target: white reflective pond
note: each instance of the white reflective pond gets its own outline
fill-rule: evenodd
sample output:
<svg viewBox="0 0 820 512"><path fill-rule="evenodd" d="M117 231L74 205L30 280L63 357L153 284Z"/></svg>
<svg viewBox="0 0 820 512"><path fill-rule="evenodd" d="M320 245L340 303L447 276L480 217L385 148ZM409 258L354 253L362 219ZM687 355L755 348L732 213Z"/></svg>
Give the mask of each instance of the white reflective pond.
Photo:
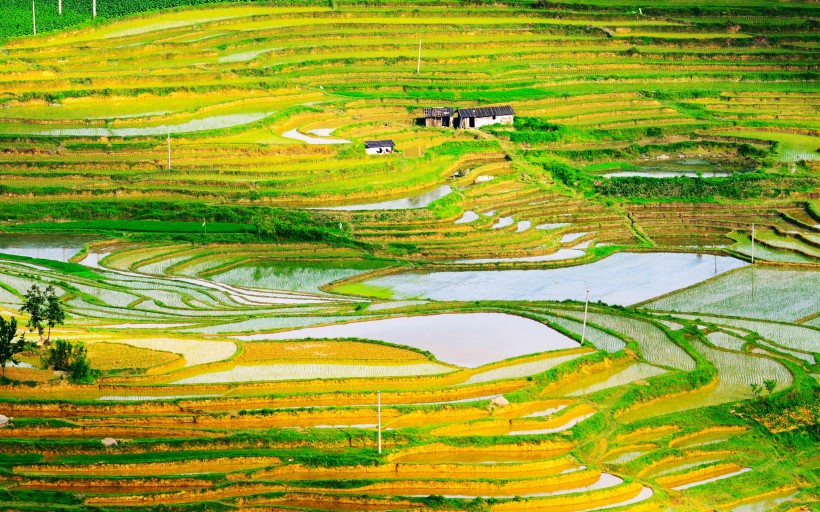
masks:
<svg viewBox="0 0 820 512"><path fill-rule="evenodd" d="M353 338L376 340L408 346L431 352L441 361L461 366L476 367L514 357L543 352L578 347L578 342L536 321L513 315L497 313L468 313L402 317L307 328L284 332L255 334L235 337L244 341L326 338L332 339Z"/></svg>
<svg viewBox="0 0 820 512"><path fill-rule="evenodd" d="M427 298L438 300L468 301L473 300L583 300L586 290L590 289L590 300L619 305L632 305L697 283L714 276L747 265L743 261L729 257L684 253L619 253L589 264L561 268L522 270L406 272L372 278L364 282L367 286L390 290L396 299Z"/></svg>

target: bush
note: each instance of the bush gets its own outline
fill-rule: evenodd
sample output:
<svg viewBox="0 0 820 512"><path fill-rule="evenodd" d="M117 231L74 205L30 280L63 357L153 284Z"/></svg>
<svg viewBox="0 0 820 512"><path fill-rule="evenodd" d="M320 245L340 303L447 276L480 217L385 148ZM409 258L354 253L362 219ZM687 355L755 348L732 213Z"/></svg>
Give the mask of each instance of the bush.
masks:
<svg viewBox="0 0 820 512"><path fill-rule="evenodd" d="M663 132L662 128L658 127L649 127L646 131L646 135L649 137L656 138L663 137Z"/></svg>
<svg viewBox="0 0 820 512"><path fill-rule="evenodd" d="M564 163L555 160L540 163L544 170L548 172L558 181L569 187L583 190L591 186L591 178L584 172Z"/></svg>
<svg viewBox="0 0 820 512"><path fill-rule="evenodd" d="M533 143L554 142L563 139L568 135L570 130L565 127L551 123L539 118L529 117L516 117L515 124L516 131L512 132L498 132L498 128L489 129L508 136L512 142L527 143Z"/></svg>
<svg viewBox="0 0 820 512"><path fill-rule="evenodd" d="M92 367L87 358L87 354L85 346L81 343L73 344L69 341L57 339L52 347L48 348L46 352L43 356L43 365L47 367L55 370L68 372L69 378L72 382L92 382L97 373Z"/></svg>

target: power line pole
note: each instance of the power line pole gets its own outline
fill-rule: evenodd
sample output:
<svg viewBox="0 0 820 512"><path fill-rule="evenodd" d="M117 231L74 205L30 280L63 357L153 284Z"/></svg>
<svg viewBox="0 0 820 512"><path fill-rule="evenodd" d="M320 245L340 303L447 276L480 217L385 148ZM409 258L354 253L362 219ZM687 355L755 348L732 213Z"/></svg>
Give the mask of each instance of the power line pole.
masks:
<svg viewBox="0 0 820 512"><path fill-rule="evenodd" d="M62 16L62 0L58 0L58 15Z"/></svg>
<svg viewBox="0 0 820 512"><path fill-rule="evenodd" d="M33 35L37 36L36 17L36 11L35 4L34 0L32 0L32 11L33 31Z"/></svg>
<svg viewBox="0 0 820 512"><path fill-rule="evenodd" d="M587 323L588 308L589 298L589 289L587 289L586 294L583 322L582 331L582 335L581 344L583 345L585 338L585 334Z"/></svg>
<svg viewBox="0 0 820 512"><path fill-rule="evenodd" d="M755 225L753 222L751 232L751 263L754 264L755 258Z"/></svg>
<svg viewBox="0 0 820 512"><path fill-rule="evenodd" d="M167 138L167 168L170 172L171 168L171 146L170 131L168 131Z"/></svg>
<svg viewBox="0 0 820 512"><path fill-rule="evenodd" d="M381 394L379 390L377 393L377 400L378 422L377 426L378 444L378 453L381 454L382 452L382 429L381 406Z"/></svg>
<svg viewBox="0 0 820 512"><path fill-rule="evenodd" d="M93 18L96 18L97 14L97 0L93 0L92 3L92 10Z"/></svg>
<svg viewBox="0 0 820 512"><path fill-rule="evenodd" d="M419 41L418 53L417 68L417 75L420 74L421 51L422 42L421 38Z"/></svg>

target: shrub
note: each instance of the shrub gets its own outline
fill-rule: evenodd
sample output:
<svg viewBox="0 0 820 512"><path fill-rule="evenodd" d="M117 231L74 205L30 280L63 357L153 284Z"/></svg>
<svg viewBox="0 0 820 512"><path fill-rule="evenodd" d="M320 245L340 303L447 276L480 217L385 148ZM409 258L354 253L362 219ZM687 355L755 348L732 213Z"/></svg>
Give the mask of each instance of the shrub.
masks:
<svg viewBox="0 0 820 512"><path fill-rule="evenodd" d="M43 356L43 365L49 368L60 371L64 371L69 373L69 379L73 382L92 382L96 374L87 358L87 354L85 346L81 343L74 344L65 340L57 339L52 347L48 348Z"/></svg>

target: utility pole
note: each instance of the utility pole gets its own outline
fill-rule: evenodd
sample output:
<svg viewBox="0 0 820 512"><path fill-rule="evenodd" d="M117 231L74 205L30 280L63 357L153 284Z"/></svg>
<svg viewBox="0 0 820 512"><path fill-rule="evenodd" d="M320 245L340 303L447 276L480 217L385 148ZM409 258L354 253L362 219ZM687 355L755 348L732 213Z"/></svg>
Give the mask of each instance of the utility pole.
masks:
<svg viewBox="0 0 820 512"><path fill-rule="evenodd" d="M378 453L381 454L382 452L382 429L381 406L381 394L379 390L377 393L377 400L378 422L377 428L378 442Z"/></svg>
<svg viewBox="0 0 820 512"><path fill-rule="evenodd" d="M62 16L62 0L58 0L58 15Z"/></svg>
<svg viewBox="0 0 820 512"><path fill-rule="evenodd" d="M97 14L97 0L93 0L92 3L92 10L93 18L96 18Z"/></svg>
<svg viewBox="0 0 820 512"><path fill-rule="evenodd" d="M420 74L421 51L422 42L421 38L419 41L418 53L417 68L417 75Z"/></svg>
<svg viewBox="0 0 820 512"><path fill-rule="evenodd" d="M751 232L751 263L754 264L755 260L755 225L753 222Z"/></svg>
<svg viewBox="0 0 820 512"><path fill-rule="evenodd" d="M170 131L168 131L167 138L167 168L170 172L171 168L171 146Z"/></svg>
<svg viewBox="0 0 820 512"><path fill-rule="evenodd" d="M589 298L589 289L587 289L586 294L586 298L584 312L582 331L582 336L581 343L583 346L583 344L585 340L585 334L587 323L588 308Z"/></svg>
<svg viewBox="0 0 820 512"><path fill-rule="evenodd" d="M33 31L33 35L37 36L36 19L36 13L35 4L34 0L32 0L32 11Z"/></svg>

